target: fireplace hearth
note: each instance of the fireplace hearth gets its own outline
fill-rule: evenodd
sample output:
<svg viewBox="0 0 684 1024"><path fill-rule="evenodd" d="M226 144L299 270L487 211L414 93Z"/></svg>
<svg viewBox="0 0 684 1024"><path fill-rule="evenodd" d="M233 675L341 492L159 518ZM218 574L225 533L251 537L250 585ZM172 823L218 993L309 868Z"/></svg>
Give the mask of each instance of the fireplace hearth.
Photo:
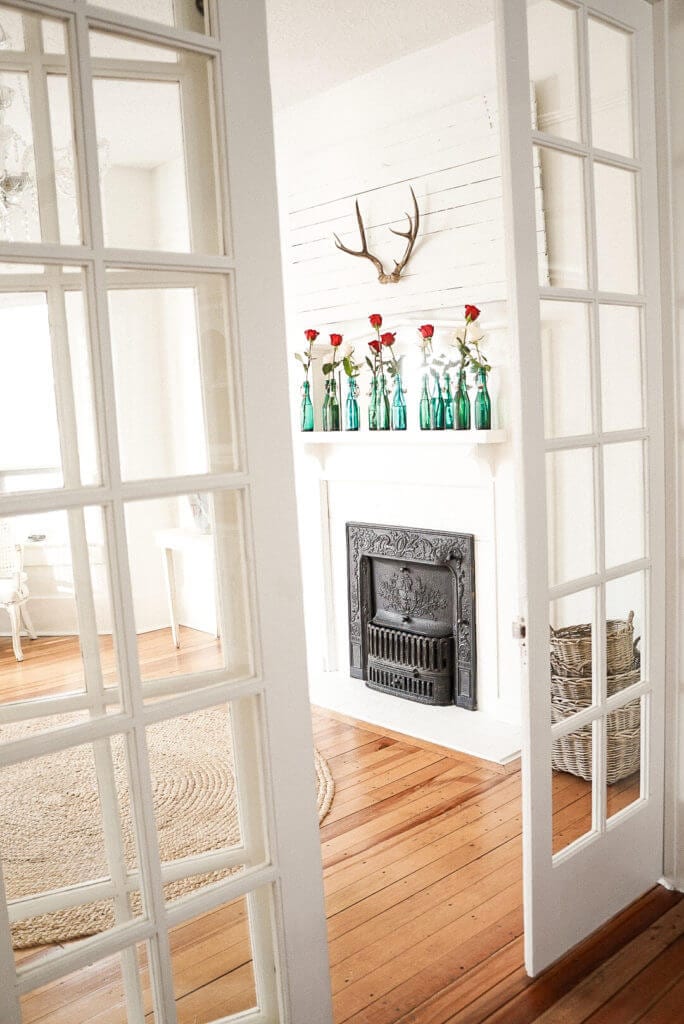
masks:
<svg viewBox="0 0 684 1024"><path fill-rule="evenodd" d="M350 653L351 676L365 680L370 688L426 704L443 705L455 704L473 711L476 707L476 665L474 535L352 522L346 524L347 540Z"/></svg>

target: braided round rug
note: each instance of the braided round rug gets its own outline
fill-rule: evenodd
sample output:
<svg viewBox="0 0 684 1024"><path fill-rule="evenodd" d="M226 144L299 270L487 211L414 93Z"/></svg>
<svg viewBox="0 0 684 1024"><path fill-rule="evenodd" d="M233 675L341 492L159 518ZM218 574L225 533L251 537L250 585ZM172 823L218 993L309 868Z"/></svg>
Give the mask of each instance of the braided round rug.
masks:
<svg viewBox="0 0 684 1024"><path fill-rule="evenodd" d="M0 775L0 851L8 900L108 876L103 824L92 745L85 745L5 769ZM162 861L168 861L239 844L240 832L228 710L214 708L157 724L147 729L156 822ZM114 924L113 900L103 900L28 919L12 925L13 944L16 949L51 943L58 943L103 931ZM138 860L130 806L127 761L122 737L114 737L111 742L125 863L129 870L137 868ZM315 761L319 822L328 814L334 794L334 784L326 760L316 751ZM165 885L166 899L173 899L241 869L237 868L193 876ZM41 722L1 727L0 734L3 742L41 730ZM133 913L140 913L139 895L131 896ZM56 725L78 721L77 716L62 716Z"/></svg>

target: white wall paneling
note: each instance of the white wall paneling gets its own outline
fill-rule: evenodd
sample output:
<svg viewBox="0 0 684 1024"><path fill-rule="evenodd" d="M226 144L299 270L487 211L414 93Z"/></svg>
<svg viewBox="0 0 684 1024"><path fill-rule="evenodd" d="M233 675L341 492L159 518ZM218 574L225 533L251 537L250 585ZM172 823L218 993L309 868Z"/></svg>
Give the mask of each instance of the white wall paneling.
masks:
<svg viewBox="0 0 684 1024"><path fill-rule="evenodd" d="M281 112L276 120L281 187L288 241L286 256L291 321L305 327L310 320L327 326L360 319L379 304L391 316L457 308L470 301L489 303L505 300L502 193L491 24L456 37L427 52L413 55L327 92L324 98ZM379 285L369 262L337 252L332 237L334 232L351 248L359 246L353 199L358 196L370 247L390 268L403 251L403 241L389 232L411 208L409 185L414 186L421 213L421 233L399 287ZM538 240L540 258L545 259L546 245L542 220ZM426 76L440 85L431 92Z"/></svg>

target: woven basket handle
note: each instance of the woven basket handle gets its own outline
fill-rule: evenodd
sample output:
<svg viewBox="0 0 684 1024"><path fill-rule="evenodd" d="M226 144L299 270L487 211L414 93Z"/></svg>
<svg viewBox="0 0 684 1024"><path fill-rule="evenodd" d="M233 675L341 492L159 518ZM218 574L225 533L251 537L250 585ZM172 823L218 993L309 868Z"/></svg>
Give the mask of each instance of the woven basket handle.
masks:
<svg viewBox="0 0 684 1024"><path fill-rule="evenodd" d="M628 627L632 627L633 625L634 616L634 612L635 611L631 610L628 615L628 617L627 621Z"/></svg>

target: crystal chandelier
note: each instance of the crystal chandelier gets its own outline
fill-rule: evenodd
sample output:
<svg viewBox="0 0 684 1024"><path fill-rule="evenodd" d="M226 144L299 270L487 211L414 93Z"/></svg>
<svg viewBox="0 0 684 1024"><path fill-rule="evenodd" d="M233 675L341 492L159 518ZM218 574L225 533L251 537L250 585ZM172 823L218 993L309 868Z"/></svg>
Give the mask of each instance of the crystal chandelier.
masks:
<svg viewBox="0 0 684 1024"><path fill-rule="evenodd" d="M0 234L4 240L13 240L12 235L11 214L13 208L22 206L28 193L33 192L35 185L34 177L31 172L33 163L33 149L13 126L7 123L7 114L15 101L17 89L7 83L3 74L0 78ZM0 23L0 50L12 49L12 42ZM28 238L28 223L26 211L24 208L24 221ZM22 96L24 102L28 110L28 96Z"/></svg>

